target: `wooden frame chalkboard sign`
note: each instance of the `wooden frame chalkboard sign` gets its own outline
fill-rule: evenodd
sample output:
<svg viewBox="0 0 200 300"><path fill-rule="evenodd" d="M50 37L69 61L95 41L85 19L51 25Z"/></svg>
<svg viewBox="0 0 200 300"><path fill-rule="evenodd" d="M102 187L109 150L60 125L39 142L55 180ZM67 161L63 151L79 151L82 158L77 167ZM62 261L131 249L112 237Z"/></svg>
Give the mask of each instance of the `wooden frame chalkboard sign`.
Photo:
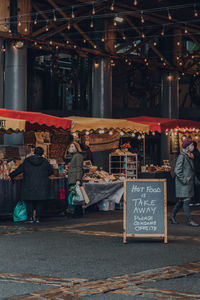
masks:
<svg viewBox="0 0 200 300"><path fill-rule="evenodd" d="M123 222L123 242L126 243L127 241L127 237L163 238L165 243L167 243L167 186L166 179L126 179L124 182L124 199Z"/></svg>

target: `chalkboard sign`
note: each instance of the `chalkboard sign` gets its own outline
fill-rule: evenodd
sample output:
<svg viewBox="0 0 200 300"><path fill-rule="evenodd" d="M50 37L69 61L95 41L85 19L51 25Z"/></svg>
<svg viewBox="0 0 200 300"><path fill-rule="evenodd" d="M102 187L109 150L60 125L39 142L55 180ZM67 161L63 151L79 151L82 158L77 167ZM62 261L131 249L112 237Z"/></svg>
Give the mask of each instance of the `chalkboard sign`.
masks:
<svg viewBox="0 0 200 300"><path fill-rule="evenodd" d="M163 237L166 244L167 242L167 198L166 179L127 179L124 183L124 229L123 240L126 244L126 237Z"/></svg>

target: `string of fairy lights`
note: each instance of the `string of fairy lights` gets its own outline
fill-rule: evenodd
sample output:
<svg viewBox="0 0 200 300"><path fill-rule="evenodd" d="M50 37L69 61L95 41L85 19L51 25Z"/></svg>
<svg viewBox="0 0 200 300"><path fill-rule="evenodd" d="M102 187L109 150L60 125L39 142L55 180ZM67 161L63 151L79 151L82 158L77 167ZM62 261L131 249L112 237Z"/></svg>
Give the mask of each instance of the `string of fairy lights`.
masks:
<svg viewBox="0 0 200 300"><path fill-rule="evenodd" d="M85 53L89 49L98 50L110 58L111 66L115 67L116 59L121 59L131 67L141 54L140 49L146 41L152 43L153 48L158 45L158 39L162 37L180 36L167 31L174 26L180 26L185 28L181 31L181 36L189 36L191 32L193 36L199 35L198 31L195 32L189 27L199 22L199 11L200 7L199 2L179 5L173 5L165 7L159 7L144 9L139 8L141 1L136 0L132 1L133 10L127 10L119 11L118 4L115 0L110 1L106 0L99 1L95 1L85 2L63 7L14 16L0 19L0 27L2 26L9 32L9 37L15 40L22 40L20 46L25 42L30 42L32 47L36 47L41 50L51 51L51 49L60 50L73 50L78 51L84 49ZM107 33L118 32L122 37L117 36L112 40L115 40L114 48L117 50L114 54L107 53L103 50L103 46L106 41L110 41L113 39L105 36L105 30L95 31L98 37L89 37L92 43L85 38L83 39L80 38L80 33L72 31L73 25L87 19L90 30L84 31L84 33L89 35L95 26L95 21L99 19L107 19L113 19L114 28L107 30ZM65 44L51 40L46 41L32 38L26 36L31 26L44 25L44 33L50 31L52 23L62 23L66 23L66 29L68 38L66 38ZM163 68L170 67L169 63L164 56L147 57L143 54L141 58L147 68L156 61ZM181 56L177 55L177 67L181 77L187 73L196 76L200 74L199 69L192 70L189 72L184 69L184 60L187 56ZM136 35L132 34L134 28L121 26L124 20L128 16L138 17L139 23L137 30ZM163 24L149 25L145 23L152 14L160 12L168 21ZM178 21L173 17L173 11L187 9L190 16L190 20ZM24 35L14 34L11 30L12 25L16 25L18 28L23 27ZM98 14L97 12L100 5L108 5L109 11ZM124 49L123 42L130 46L124 53L120 53L120 49ZM79 9L87 9L87 15L79 15ZM177 40L177 46L183 47L182 43ZM0 51L5 52L5 48L3 44ZM148 32L157 30L159 32L153 34ZM195 59L195 55L191 55L191 59ZM44 13L48 19L43 19ZM67 16L63 18L63 12ZM17 43L13 46L17 48ZM180 67L183 70L180 72ZM100 44L102 41L102 47Z"/></svg>
<svg viewBox="0 0 200 300"><path fill-rule="evenodd" d="M140 131L141 132L133 131L128 131L124 129L119 130L115 129L100 129L98 130L84 130L81 132L77 131L72 133L73 137L75 138L79 138L79 136L84 135L88 136L92 134L98 134L102 135L106 134L111 136L116 132L120 133L119 134L121 138L126 137L128 136L132 138L136 138L141 141L145 139L145 133ZM186 128L174 127L176 128L169 129L165 129L164 132L166 136L174 137L178 138L178 137L180 133L181 140L185 140L188 136L193 136L194 139L198 140L200 137L200 128L194 128L184 127ZM156 131L151 131L150 130L149 135L155 136L156 135L161 133Z"/></svg>

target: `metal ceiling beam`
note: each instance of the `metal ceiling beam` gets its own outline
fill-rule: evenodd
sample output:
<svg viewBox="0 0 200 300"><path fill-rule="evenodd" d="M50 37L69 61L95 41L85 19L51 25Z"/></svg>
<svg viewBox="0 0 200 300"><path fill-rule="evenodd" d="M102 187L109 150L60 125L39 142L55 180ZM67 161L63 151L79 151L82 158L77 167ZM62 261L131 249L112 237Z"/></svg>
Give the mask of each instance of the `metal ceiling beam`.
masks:
<svg viewBox="0 0 200 300"><path fill-rule="evenodd" d="M72 25L84 38L86 40L94 47L95 45L88 35L84 33L80 27L75 23L72 24ZM51 6L58 10L58 11L60 14L61 15L65 18L67 18L65 19L69 18L65 12L61 10L59 10L59 8L53 0L47 0Z"/></svg>

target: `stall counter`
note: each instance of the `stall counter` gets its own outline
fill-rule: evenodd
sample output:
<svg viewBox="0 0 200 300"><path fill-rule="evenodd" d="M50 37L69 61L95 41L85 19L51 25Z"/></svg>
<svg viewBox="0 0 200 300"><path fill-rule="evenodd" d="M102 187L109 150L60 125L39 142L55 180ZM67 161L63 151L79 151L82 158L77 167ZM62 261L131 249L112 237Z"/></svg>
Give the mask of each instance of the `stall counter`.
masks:
<svg viewBox="0 0 200 300"><path fill-rule="evenodd" d="M86 205L86 207L90 206L99 202L105 200L112 202L119 203L124 192L124 185L123 181L119 181L109 182L101 181L103 182L97 182L83 183L83 186L87 194L90 201L88 205Z"/></svg>
<svg viewBox="0 0 200 300"><path fill-rule="evenodd" d="M18 179L16 180L11 180L13 181L5 180L0 180L0 215L11 215L17 202L20 200L21 190L21 186L22 180ZM50 178L51 186L51 188L55 196L54 200L44 202L46 203L46 207L45 212L49 213L56 212L61 212L66 208L67 198L67 185L68 187L67 179L62 177L57 177L53 178Z"/></svg>

